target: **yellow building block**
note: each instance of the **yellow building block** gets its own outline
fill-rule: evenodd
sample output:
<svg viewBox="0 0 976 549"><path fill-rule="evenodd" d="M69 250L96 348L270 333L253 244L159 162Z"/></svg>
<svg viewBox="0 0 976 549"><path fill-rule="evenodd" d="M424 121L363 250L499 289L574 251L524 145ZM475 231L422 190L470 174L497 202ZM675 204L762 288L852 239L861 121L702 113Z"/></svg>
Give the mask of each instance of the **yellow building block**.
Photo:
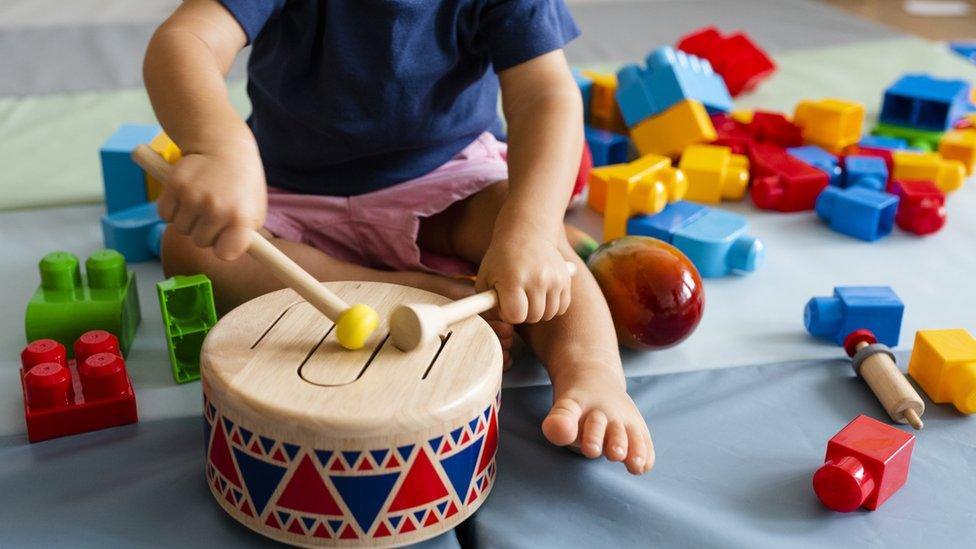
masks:
<svg viewBox="0 0 976 549"><path fill-rule="evenodd" d="M615 95L618 84L616 73L601 73L584 69L581 73L593 81L590 104L590 118L588 122L591 126L623 135L627 135L627 127L617 104Z"/></svg>
<svg viewBox="0 0 976 549"><path fill-rule="evenodd" d="M606 202L607 189L611 175L614 171L627 166L625 162L624 164L619 164L603 166L592 169L589 177L587 191L587 203L588 207L597 212L603 214Z"/></svg>
<svg viewBox="0 0 976 549"><path fill-rule="evenodd" d="M731 118L741 124L748 125L752 122L754 115L754 110L742 109L740 110L736 110L731 113Z"/></svg>
<svg viewBox="0 0 976 549"><path fill-rule="evenodd" d="M944 159L960 161L963 165L966 175L971 175L976 164L976 128L968 128L970 129L952 130L945 133L939 143L939 153Z"/></svg>
<svg viewBox="0 0 976 549"><path fill-rule="evenodd" d="M629 130L632 142L640 155L659 155L677 157L690 145L713 142L717 137L716 131L706 110L700 102L693 100L683 100L664 111L640 122Z"/></svg>
<svg viewBox="0 0 976 549"><path fill-rule="evenodd" d="M626 165L617 165L609 174L604 211L604 242L626 235L627 220L633 215L658 213L670 202L681 200L685 195L687 188L687 182L679 169L673 167L670 159L662 156L654 155L646 155Z"/></svg>
<svg viewBox="0 0 976 549"><path fill-rule="evenodd" d="M804 141L810 144L817 145L834 153L840 153L845 147L855 144L860 140L865 116L865 109L862 104L844 100L831 98L819 100L805 100L800 102L795 109L793 122L801 128Z"/></svg>
<svg viewBox="0 0 976 549"><path fill-rule="evenodd" d="M685 149L680 162L679 167L686 179L689 186L684 199L697 202L717 203L724 199L740 199L744 196L749 178L749 161L745 155L732 154L730 147L707 145L694 145Z"/></svg>
<svg viewBox="0 0 976 549"><path fill-rule="evenodd" d="M181 157L181 152L177 145L173 142L165 132L161 132L149 144L150 148L162 156L168 163L172 164L178 161ZM146 188L149 201L155 201L158 197L162 189L162 183L157 180L147 173L146 176Z"/></svg>
<svg viewBox="0 0 976 549"><path fill-rule="evenodd" d="M965 177L965 169L961 161L943 159L940 154L932 152L902 151L894 151L892 154L893 162L892 179L917 180L926 180L934 182L942 191L947 193L959 189L963 184Z"/></svg>
<svg viewBox="0 0 976 549"><path fill-rule="evenodd" d="M976 340L965 329L950 329L946 330L925 330L917 332L908 370L909 374L935 403L953 403L960 412L968 414L976 413Z"/></svg>

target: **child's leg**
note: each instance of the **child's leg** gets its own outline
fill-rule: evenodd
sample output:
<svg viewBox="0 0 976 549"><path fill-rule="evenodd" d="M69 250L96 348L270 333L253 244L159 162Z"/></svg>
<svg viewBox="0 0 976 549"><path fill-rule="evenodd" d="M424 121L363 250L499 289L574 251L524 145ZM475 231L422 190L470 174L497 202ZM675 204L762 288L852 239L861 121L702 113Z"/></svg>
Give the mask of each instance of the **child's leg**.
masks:
<svg viewBox="0 0 976 549"><path fill-rule="evenodd" d="M578 274L573 278L572 303L567 313L549 322L525 326L522 332L548 371L553 384L554 400L553 407L541 426L546 436L553 444L568 445L578 441L582 453L591 459L603 455L614 461L624 461L630 473L640 474L650 469L654 460L654 453L645 421L627 393L617 342L609 310L596 281L566 242L566 255L578 264ZM442 253L451 253L476 263L480 261L490 243L494 222L505 196L507 183L501 182L423 222L418 240L423 248Z"/></svg>

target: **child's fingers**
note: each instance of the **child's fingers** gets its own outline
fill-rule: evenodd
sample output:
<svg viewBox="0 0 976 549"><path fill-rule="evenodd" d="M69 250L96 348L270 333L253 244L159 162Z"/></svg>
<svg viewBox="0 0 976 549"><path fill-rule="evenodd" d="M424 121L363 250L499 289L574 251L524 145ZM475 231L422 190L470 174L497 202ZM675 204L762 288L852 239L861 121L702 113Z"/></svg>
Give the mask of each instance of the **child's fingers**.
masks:
<svg viewBox="0 0 976 549"><path fill-rule="evenodd" d="M552 320L558 313L560 308L560 292L559 288L550 288L546 295L546 299L545 312L542 319L544 321Z"/></svg>
<svg viewBox="0 0 976 549"><path fill-rule="evenodd" d="M520 324L526 321L529 308L529 302L526 293L520 288L508 289L507 287L495 285L495 291L497 292L499 301L499 315L503 321L513 324Z"/></svg>
<svg viewBox="0 0 976 549"><path fill-rule="evenodd" d="M535 289L527 293L528 305L525 321L527 323L536 323L543 319L543 317L546 311L546 298L547 296L545 290Z"/></svg>
<svg viewBox="0 0 976 549"><path fill-rule="evenodd" d="M236 227L232 226L224 229L216 238L214 245L214 253L217 257L226 261L231 261L235 260L246 253L252 238L252 230L242 227Z"/></svg>
<svg viewBox="0 0 976 549"><path fill-rule="evenodd" d="M218 236L225 226L218 216L212 215L200 219L194 229L191 236L194 243L199 247L205 248L213 246Z"/></svg>
<svg viewBox="0 0 976 549"><path fill-rule="evenodd" d="M558 316L566 313L570 305L572 296L572 290L571 286L565 286L560 292L559 303Z"/></svg>
<svg viewBox="0 0 976 549"><path fill-rule="evenodd" d="M186 207L181 207L176 211L171 224L178 233L190 236L194 227L199 219L199 215L194 209Z"/></svg>

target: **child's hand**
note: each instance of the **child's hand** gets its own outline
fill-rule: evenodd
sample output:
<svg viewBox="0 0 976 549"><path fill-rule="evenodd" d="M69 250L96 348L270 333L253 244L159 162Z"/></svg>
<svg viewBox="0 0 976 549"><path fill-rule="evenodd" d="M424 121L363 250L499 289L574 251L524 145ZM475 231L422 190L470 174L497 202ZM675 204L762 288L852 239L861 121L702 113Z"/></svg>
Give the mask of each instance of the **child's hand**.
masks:
<svg viewBox="0 0 976 549"><path fill-rule="evenodd" d="M566 260L556 243L543 237L533 236L514 237L496 234L481 263L476 286L479 291L492 288L499 294L499 315L503 321L511 324L532 323L549 320L566 312L571 300L571 277L566 265Z"/></svg>
<svg viewBox="0 0 976 549"><path fill-rule="evenodd" d="M217 153L189 153L175 164L158 200L158 210L161 217L170 223L177 232L189 236L198 247L213 247L215 255L229 261L236 259L246 252L251 238L250 229L258 229L264 224L267 206L266 187L262 164L255 144L225 145Z"/></svg>

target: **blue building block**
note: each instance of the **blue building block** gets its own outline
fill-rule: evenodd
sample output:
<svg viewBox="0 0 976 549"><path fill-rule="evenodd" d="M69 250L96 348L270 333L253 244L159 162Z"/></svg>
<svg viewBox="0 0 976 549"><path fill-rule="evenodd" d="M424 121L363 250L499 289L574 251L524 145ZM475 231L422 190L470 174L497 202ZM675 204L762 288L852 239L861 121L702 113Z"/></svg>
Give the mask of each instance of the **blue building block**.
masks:
<svg viewBox="0 0 976 549"><path fill-rule="evenodd" d="M865 147L894 150L906 150L910 149L907 140L894 137L871 135L867 135L862 138L858 145Z"/></svg>
<svg viewBox="0 0 976 549"><path fill-rule="evenodd" d="M683 200L668 204L662 211L656 214L635 216L628 220L627 229L627 234L653 237L671 243L674 232L679 228L686 226L706 213L709 208L699 204Z"/></svg>
<svg viewBox="0 0 976 549"><path fill-rule="evenodd" d="M902 77L886 90L879 120L883 123L928 131L942 132L951 128L954 121L969 112L969 84L962 80L939 79L923 74L910 74Z"/></svg>
<svg viewBox="0 0 976 549"><path fill-rule="evenodd" d="M961 56L975 63L976 63L976 42L953 42L949 44L950 49Z"/></svg>
<svg viewBox="0 0 976 549"><path fill-rule="evenodd" d="M145 203L148 199L144 171L134 163L130 156L135 147L140 144L147 144L163 130L157 125L144 125L126 124L118 128L115 133L106 140L100 150L105 201L108 213L113 213Z"/></svg>
<svg viewBox="0 0 976 549"><path fill-rule="evenodd" d="M585 139L590 149L594 167L628 162L629 150L629 139L625 136L596 128L586 125L585 130Z"/></svg>
<svg viewBox="0 0 976 549"><path fill-rule="evenodd" d="M572 67L572 74L580 90L582 98L584 114L584 121L588 121L590 118L590 104L592 97L593 80L585 75L578 69Z"/></svg>
<svg viewBox="0 0 976 549"><path fill-rule="evenodd" d="M832 229L838 232L867 241L873 241L887 235L892 231L899 198L889 193L856 186L844 189L828 186L818 196L815 207L818 215L827 222Z"/></svg>
<svg viewBox="0 0 976 549"><path fill-rule="evenodd" d="M661 113L677 103L686 99L693 99L702 103L710 113L728 112L732 110L732 100L722 76L715 73L708 61L664 45L647 55L645 68L634 64L625 65L618 72L617 102L626 123L631 126L650 116Z"/></svg>
<svg viewBox="0 0 976 549"><path fill-rule="evenodd" d="M144 261L158 257L162 235L166 224L159 216L157 212L156 204L152 202L139 205L125 210L103 215L101 221L104 243L105 247L119 251L129 263Z"/></svg>
<svg viewBox="0 0 976 549"><path fill-rule="evenodd" d="M845 187L862 187L882 192L887 186L888 174L887 164L883 158L875 156L848 156L845 160Z"/></svg>
<svg viewBox="0 0 976 549"><path fill-rule="evenodd" d="M672 244L690 258L703 278L721 277L731 273L746 273L754 271L761 265L764 258L764 247L761 241L755 237L747 235L748 225L745 217L735 213L715 208L709 208L703 215L674 231Z"/></svg>
<svg viewBox="0 0 976 549"><path fill-rule="evenodd" d="M904 304L890 287L883 286L873 287L836 287L832 297L814 297L807 302L804 311L804 324L810 335L834 340L838 344L842 345L846 337L852 332L859 329L866 329L871 331L880 343L892 347L898 344L904 309Z"/></svg>
<svg viewBox="0 0 976 549"><path fill-rule="evenodd" d="M818 146L811 145L791 148L786 150L790 155L805 163L826 173L828 176L830 184L836 186L842 186L843 182L843 171L837 156Z"/></svg>

